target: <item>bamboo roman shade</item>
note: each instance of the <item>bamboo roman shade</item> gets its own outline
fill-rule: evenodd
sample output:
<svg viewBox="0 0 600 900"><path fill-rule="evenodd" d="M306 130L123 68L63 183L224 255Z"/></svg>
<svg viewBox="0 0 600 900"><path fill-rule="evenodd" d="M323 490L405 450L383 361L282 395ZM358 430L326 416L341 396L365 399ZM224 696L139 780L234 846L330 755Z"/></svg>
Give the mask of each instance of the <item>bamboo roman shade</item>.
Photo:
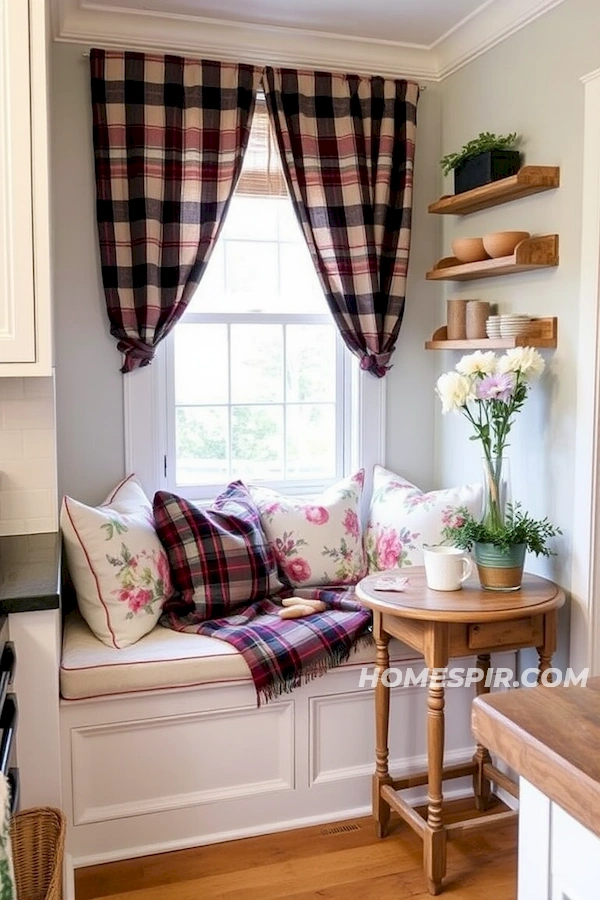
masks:
<svg viewBox="0 0 600 900"><path fill-rule="evenodd" d="M259 96L257 98L247 147L241 175L236 187L236 194L247 196L287 196L287 190L280 160L279 153L269 120L265 100Z"/></svg>

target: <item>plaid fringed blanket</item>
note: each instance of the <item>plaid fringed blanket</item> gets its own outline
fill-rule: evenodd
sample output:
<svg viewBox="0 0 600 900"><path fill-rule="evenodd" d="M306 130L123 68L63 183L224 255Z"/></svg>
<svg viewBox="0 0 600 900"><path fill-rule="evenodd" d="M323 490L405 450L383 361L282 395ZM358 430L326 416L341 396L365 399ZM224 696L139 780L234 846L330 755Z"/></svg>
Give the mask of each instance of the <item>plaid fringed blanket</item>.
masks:
<svg viewBox="0 0 600 900"><path fill-rule="evenodd" d="M193 632L228 642L242 654L248 665L256 688L258 703L272 699L322 674L329 668L346 661L355 642L370 637L371 614L354 598L354 589L315 589L292 590L275 598L258 601L237 610L235 614L194 625L179 624L173 613L169 614L169 626L177 630ZM281 619L278 614L281 606L276 599L291 595L326 602L327 611L295 619Z"/></svg>

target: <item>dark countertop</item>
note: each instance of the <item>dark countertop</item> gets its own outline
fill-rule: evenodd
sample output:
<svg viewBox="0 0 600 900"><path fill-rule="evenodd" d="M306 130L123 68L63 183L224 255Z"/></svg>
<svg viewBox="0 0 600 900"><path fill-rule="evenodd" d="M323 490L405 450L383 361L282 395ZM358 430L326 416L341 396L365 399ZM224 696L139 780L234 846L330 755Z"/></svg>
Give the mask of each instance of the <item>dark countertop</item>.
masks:
<svg viewBox="0 0 600 900"><path fill-rule="evenodd" d="M56 609L60 607L60 577L61 541L59 532L51 533L0 536L0 614Z"/></svg>
<svg viewBox="0 0 600 900"><path fill-rule="evenodd" d="M532 784L592 832L600 837L600 676L588 680L587 685L524 688L475 698L472 709L472 728L477 739Z"/></svg>

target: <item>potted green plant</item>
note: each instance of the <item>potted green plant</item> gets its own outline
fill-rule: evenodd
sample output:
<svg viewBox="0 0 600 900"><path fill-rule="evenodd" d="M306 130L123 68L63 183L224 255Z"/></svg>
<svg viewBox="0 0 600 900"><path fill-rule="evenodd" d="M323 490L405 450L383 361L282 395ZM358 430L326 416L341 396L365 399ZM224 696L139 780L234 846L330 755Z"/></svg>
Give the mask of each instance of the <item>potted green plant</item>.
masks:
<svg viewBox="0 0 600 900"><path fill-rule="evenodd" d="M454 187L457 194L484 184L516 174L521 165L521 154L515 148L520 139L516 132L501 136L490 132L481 132L477 137L467 142L460 151L443 156L440 162L445 176L454 170Z"/></svg>
<svg viewBox="0 0 600 900"><path fill-rule="evenodd" d="M477 520L465 506L456 510L452 522L443 528L443 537L455 546L468 551L473 551L483 589L507 591L518 590L521 584L526 551L545 556L556 555L547 545L547 540L562 533L561 529L551 524L547 518L536 520L522 510L520 503L508 504L504 521L494 523L484 520Z"/></svg>

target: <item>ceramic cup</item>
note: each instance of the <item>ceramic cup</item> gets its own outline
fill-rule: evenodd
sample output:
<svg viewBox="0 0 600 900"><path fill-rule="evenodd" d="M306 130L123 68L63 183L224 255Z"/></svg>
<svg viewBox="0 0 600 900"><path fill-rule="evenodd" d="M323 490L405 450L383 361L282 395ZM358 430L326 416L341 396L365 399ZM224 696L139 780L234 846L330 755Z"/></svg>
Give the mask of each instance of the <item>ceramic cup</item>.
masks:
<svg viewBox="0 0 600 900"><path fill-rule="evenodd" d="M459 547L439 546L427 546L423 547L424 562L427 586L431 589L441 591L451 591L460 590L464 581L469 577L472 571L472 562Z"/></svg>

